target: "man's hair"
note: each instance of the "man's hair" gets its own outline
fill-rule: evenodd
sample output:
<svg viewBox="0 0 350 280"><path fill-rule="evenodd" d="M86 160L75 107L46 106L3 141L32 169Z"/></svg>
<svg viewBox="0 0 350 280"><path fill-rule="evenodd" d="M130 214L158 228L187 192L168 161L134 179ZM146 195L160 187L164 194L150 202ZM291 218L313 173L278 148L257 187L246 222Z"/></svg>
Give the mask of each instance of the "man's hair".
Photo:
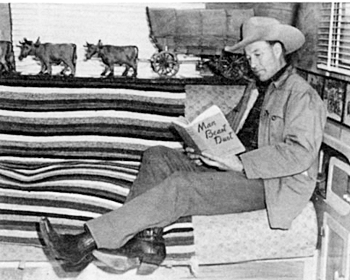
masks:
<svg viewBox="0 0 350 280"><path fill-rule="evenodd" d="M284 44L280 41L268 41L266 42L272 46L276 44L277 43L279 43L281 45L282 49L282 54L284 58L287 63L287 64L291 64L292 60L292 54L286 54L286 50Z"/></svg>
<svg viewBox="0 0 350 280"><path fill-rule="evenodd" d="M274 44L279 43L281 45L282 49L282 53L285 58L286 54L286 50L284 44L280 41L267 41L271 46L276 45Z"/></svg>

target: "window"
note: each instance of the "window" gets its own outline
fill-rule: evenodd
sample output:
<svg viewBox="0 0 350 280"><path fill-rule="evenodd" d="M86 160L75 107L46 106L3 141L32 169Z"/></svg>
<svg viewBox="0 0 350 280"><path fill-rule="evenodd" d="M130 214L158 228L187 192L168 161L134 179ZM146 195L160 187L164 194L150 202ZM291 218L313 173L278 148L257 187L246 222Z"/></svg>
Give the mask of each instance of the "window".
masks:
<svg viewBox="0 0 350 280"><path fill-rule="evenodd" d="M350 3L342 2L333 2L331 3L322 3L321 14L321 18L318 36L318 68L332 72L349 75L350 73Z"/></svg>

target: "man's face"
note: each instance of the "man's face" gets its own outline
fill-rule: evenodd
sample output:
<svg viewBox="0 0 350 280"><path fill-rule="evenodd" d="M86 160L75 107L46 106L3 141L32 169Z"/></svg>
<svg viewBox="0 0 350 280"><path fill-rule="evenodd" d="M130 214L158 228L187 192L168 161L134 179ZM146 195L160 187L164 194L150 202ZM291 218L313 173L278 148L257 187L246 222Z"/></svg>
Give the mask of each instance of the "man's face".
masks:
<svg viewBox="0 0 350 280"><path fill-rule="evenodd" d="M266 81L269 79L282 68L280 61L281 52L278 50L279 46L275 45L271 45L265 41L257 41L246 46L245 51L246 57L254 74L255 74L260 81Z"/></svg>

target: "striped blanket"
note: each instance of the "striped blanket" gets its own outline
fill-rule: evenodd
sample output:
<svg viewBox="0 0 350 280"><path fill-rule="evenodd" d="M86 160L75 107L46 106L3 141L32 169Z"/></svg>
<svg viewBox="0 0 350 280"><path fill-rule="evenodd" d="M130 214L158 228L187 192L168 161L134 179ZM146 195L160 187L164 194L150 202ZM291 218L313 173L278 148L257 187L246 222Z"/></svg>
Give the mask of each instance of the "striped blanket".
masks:
<svg viewBox="0 0 350 280"><path fill-rule="evenodd" d="M147 91L117 88L69 88L0 86L0 243L42 246L37 230L39 217L48 216L59 230L72 233L79 232L86 221L121 206L138 172L142 152L150 146L161 145L180 149L181 145L168 128L170 121L176 117L184 114L185 92L157 91ZM186 263L194 254L193 230L191 217L185 217L164 229L168 255L165 264ZM26 260L30 260L30 256L25 256Z"/></svg>

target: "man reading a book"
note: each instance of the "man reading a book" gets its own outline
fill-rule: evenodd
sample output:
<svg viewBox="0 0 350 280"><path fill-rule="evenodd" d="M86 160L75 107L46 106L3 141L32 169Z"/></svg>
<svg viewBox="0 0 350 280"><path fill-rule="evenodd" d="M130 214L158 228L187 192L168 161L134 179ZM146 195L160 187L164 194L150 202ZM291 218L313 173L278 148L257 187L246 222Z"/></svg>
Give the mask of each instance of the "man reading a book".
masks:
<svg viewBox="0 0 350 280"><path fill-rule="evenodd" d="M287 230L294 219L307 204L315 188L318 162L318 153L322 140L326 116L324 105L317 93L305 80L298 75L292 65L287 62L287 56L298 50L305 41L304 35L294 27L283 24L273 18L253 17L243 24L243 40L233 46L227 46L225 50L231 52L243 49L246 57L256 78L247 88L238 106L226 116L232 127L246 147L246 152L226 158L221 158L205 154L195 154L193 149L187 148L186 153L159 146L148 149L144 153L138 176L135 181L125 204L118 209L86 222L85 231L78 235L58 234L47 218L43 218L40 224L41 233L47 246L56 257L72 267L84 267L91 259L92 251L103 262L113 265L115 269L124 270L136 265L140 274L150 274L164 260L166 253L161 229L183 216L194 215L214 215L267 209L268 220L271 228Z"/></svg>

